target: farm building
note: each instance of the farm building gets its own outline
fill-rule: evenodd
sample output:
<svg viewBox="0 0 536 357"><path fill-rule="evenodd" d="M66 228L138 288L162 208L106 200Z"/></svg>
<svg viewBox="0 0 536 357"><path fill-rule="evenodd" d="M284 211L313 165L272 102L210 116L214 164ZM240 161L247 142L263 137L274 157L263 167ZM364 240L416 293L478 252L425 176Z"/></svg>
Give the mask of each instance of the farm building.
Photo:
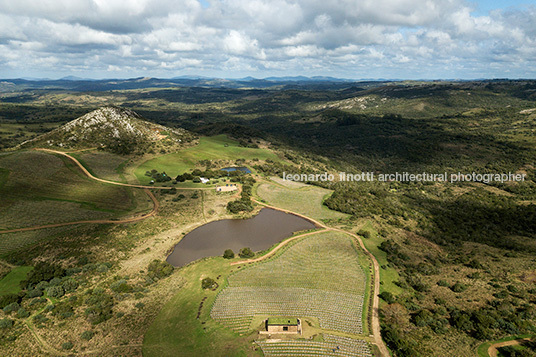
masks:
<svg viewBox="0 0 536 357"><path fill-rule="evenodd" d="M300 320L296 318L291 318L282 317L278 318L268 318L266 321L266 329L268 333L292 333L296 334L301 333L301 327Z"/></svg>

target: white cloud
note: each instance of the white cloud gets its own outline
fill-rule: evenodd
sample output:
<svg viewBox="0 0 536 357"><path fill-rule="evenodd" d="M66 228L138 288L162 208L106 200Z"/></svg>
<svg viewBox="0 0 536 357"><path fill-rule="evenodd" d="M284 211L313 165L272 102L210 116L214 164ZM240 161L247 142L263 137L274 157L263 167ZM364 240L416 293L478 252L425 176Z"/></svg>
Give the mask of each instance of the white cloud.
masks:
<svg viewBox="0 0 536 357"><path fill-rule="evenodd" d="M368 77L373 73L383 77L396 70L401 73L395 77L420 77L423 67L440 77L471 77L487 71L489 77L500 76L504 73L536 74L536 6L492 11L486 16L474 16L470 4L464 0L248 0L212 0L206 9L196 0L0 0L0 59L2 76L29 75L55 71L59 77L70 71L112 71L129 75L176 75L175 71L194 70L201 74L206 71L224 76L248 74L259 76L277 74L315 74L330 73L341 76ZM374 73L366 68L377 68Z"/></svg>

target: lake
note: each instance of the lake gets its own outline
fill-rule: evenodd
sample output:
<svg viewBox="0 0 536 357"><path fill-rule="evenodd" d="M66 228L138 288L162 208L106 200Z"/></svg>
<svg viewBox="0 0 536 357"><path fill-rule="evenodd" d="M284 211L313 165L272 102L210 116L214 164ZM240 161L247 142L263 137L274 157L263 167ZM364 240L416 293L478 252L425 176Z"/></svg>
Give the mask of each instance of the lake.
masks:
<svg viewBox="0 0 536 357"><path fill-rule="evenodd" d="M312 229L316 226L309 221L300 217L264 207L259 214L249 219L228 219L208 223L195 229L186 235L175 247L172 253L168 256L167 261L175 267L182 266L199 259L212 256L222 256L226 249L232 249L237 254L241 248L248 247L255 251L260 251L268 248L286 238L291 236L296 231Z"/></svg>
<svg viewBox="0 0 536 357"><path fill-rule="evenodd" d="M247 174L251 173L251 170L249 168L245 167L226 167L219 170L224 171L230 172L233 171L242 171Z"/></svg>

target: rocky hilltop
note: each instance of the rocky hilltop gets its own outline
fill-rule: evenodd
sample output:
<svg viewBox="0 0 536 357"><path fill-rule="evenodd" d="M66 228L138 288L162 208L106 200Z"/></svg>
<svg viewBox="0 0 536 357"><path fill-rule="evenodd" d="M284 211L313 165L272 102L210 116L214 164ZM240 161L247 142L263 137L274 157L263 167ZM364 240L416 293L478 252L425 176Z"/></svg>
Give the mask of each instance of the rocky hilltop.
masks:
<svg viewBox="0 0 536 357"><path fill-rule="evenodd" d="M108 151L120 154L138 154L157 150L161 152L172 151L186 145L194 139L195 135L184 129L174 129L146 121L137 113L131 110L117 107L102 107L70 122L48 133L22 144L23 147L52 147L68 149L96 147Z"/></svg>

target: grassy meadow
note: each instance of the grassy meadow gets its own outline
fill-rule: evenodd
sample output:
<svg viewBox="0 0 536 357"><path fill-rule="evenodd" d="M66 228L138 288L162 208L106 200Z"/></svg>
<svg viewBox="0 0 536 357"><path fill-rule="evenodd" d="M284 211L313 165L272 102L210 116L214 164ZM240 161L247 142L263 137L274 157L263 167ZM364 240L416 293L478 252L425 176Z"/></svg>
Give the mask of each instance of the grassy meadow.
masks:
<svg viewBox="0 0 536 357"><path fill-rule="evenodd" d="M274 153L268 149L254 148L248 148L239 146L238 142L229 138L225 135L219 135L211 137L200 137L198 145L178 151L178 152L159 156L143 163L137 167L134 173L139 182L143 184L148 184L151 179L145 175L145 172L155 169L161 172L166 172L169 176L174 177L195 168L200 160L230 160L234 161L238 159L251 160L257 159L262 160L270 159L274 161L280 161L279 157Z"/></svg>
<svg viewBox="0 0 536 357"><path fill-rule="evenodd" d="M186 280L180 292L164 305L145 335L143 343L143 355L148 357L155 356L190 356L194 355L211 356L262 356L261 352L255 351L253 343L255 334L242 336L210 318L210 311L216 297L226 284L226 277L238 268L229 266L229 261L222 258L209 258L182 268L175 274L179 274ZM216 290L202 290L201 285L201 280L206 277L210 277L220 285ZM196 317L200 311L199 319Z"/></svg>
<svg viewBox="0 0 536 357"><path fill-rule="evenodd" d="M259 198L263 200L268 204L297 212L317 220L334 219L345 218L349 216L343 213L331 210L323 205L323 200L333 192L319 187L308 185L290 185L285 186L280 182L284 181L274 177L272 183L262 183L257 186L256 192Z"/></svg>
<svg viewBox="0 0 536 357"><path fill-rule="evenodd" d="M32 266L19 266L14 268L4 277L0 281L0 295L9 294L15 294L21 291L20 282L23 280L25 280L28 274L33 268Z"/></svg>
<svg viewBox="0 0 536 357"><path fill-rule="evenodd" d="M0 204L0 229L7 229L21 228L36 225L66 222L80 220L112 218L129 213L136 208L138 204L129 188L121 187L98 183L83 176L73 164L68 161L46 153L27 151L21 151L0 157L0 195L4 198Z"/></svg>

